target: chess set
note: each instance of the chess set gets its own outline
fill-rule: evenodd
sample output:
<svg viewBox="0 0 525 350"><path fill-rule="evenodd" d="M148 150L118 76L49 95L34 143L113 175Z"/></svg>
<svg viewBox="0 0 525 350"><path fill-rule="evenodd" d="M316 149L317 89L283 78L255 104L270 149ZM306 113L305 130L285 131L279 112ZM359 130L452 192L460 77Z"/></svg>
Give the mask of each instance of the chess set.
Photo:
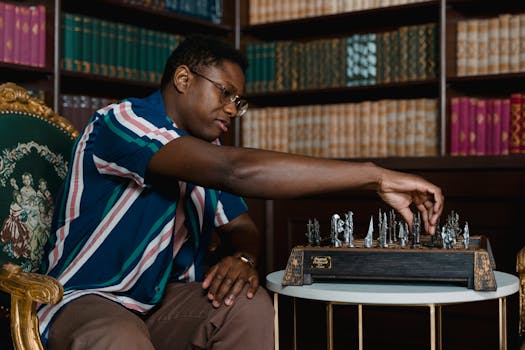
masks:
<svg viewBox="0 0 525 350"><path fill-rule="evenodd" d="M322 239L318 219L309 220L306 234L308 245L294 247L289 258L282 282L283 286L298 286L318 281L337 280L367 280L450 283L460 284L477 291L494 291L497 287L494 274L495 263L489 241L484 235L471 236L467 221L461 229L458 213L452 212L447 218L445 224L439 225L435 235L421 235L421 219L419 213L415 213L411 232L407 223L397 219L394 211L386 212L379 211L377 228L379 232L374 236L373 216L371 218L367 234L363 239L354 239L353 212L348 211L343 220L339 214L334 214L331 219L330 238Z"/></svg>

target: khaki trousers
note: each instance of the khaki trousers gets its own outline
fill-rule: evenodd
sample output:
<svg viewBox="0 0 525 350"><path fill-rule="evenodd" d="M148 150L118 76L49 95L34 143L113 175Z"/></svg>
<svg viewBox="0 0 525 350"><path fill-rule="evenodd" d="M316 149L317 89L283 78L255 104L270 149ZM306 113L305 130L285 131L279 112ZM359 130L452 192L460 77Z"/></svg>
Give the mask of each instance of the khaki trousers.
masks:
<svg viewBox="0 0 525 350"><path fill-rule="evenodd" d="M253 299L246 299L246 287L231 306L222 305L218 308L214 308L199 283L177 283L168 285L162 303L146 316L141 316L107 299L94 295L85 296L69 303L59 312L51 326L48 341L48 350L81 349L119 350L180 349L233 349L268 350L273 349L273 307L267 292L260 287Z"/></svg>

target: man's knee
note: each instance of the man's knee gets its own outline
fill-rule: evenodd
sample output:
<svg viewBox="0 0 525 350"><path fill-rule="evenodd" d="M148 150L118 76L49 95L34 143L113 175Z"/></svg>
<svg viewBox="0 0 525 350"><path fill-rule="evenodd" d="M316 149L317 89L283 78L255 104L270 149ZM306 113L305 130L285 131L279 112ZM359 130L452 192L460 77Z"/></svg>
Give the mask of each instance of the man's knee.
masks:
<svg viewBox="0 0 525 350"><path fill-rule="evenodd" d="M245 296L246 290L243 291L244 294L239 296L233 306L236 304L237 309L235 313L237 317L243 320L245 319L248 324L253 324L255 314L258 322L273 324L274 311L272 302L266 290L260 287L251 300Z"/></svg>

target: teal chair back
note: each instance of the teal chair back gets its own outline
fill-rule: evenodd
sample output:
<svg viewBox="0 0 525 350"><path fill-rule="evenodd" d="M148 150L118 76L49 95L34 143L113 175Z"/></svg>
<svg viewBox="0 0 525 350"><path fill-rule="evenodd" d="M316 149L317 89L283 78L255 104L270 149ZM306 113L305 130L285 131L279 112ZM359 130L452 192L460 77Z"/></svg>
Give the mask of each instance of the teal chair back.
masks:
<svg viewBox="0 0 525 350"><path fill-rule="evenodd" d="M78 134L67 120L57 115L40 101L30 97L27 91L13 84L9 83L0 85L0 265L10 262L19 265L25 272L35 272L39 270L45 244L49 236L51 221L54 209L54 201L66 177L70 155L75 138ZM7 293L0 293L0 316L8 313L10 301ZM9 348L10 344L2 344L3 340L0 340L0 349ZM0 329L0 334L10 334L9 330Z"/></svg>

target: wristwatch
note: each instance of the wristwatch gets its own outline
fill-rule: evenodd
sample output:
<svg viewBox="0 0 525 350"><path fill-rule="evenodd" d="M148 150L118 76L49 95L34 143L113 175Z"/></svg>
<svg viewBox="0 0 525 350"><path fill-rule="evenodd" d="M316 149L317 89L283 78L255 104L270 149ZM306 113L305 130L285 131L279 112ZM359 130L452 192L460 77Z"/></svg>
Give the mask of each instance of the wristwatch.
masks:
<svg viewBox="0 0 525 350"><path fill-rule="evenodd" d="M253 257L249 254L240 252L234 254L234 257L238 258L243 262L249 265L251 266L249 267L255 268L255 261Z"/></svg>

